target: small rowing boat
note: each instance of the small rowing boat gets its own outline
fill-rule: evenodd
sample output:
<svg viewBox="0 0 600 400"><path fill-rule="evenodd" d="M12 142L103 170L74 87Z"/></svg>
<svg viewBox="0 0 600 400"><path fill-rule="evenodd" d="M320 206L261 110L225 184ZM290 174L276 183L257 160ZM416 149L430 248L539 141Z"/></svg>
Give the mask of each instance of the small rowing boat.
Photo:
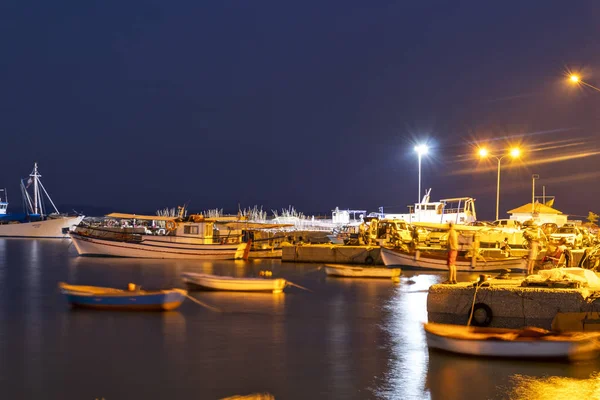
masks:
<svg viewBox="0 0 600 400"><path fill-rule="evenodd" d="M325 271L328 276L341 277L364 278L396 278L400 276L401 272L401 268L387 268L365 267L342 265L325 264Z"/></svg>
<svg viewBox="0 0 600 400"><path fill-rule="evenodd" d="M90 286L72 285L60 282L59 285L60 290L66 297L68 302L73 306L78 307L111 310L162 311L173 310L180 306L187 295L187 291L182 289L157 290L151 291L142 290L130 283L130 290L125 290L113 288Z"/></svg>
<svg viewBox="0 0 600 400"><path fill-rule="evenodd" d="M281 293L288 283L285 279L279 278L272 279L266 278L239 277L221 276L198 273L183 273L181 276L183 281L187 284L190 289L204 290L227 291L267 292Z"/></svg>
<svg viewBox="0 0 600 400"><path fill-rule="evenodd" d="M600 348L600 332L555 332L537 328L509 329L453 325L433 323L426 323L424 326L428 347L432 348L465 355L475 356L532 359L548 358L555 359L567 359L572 361L598 358Z"/></svg>

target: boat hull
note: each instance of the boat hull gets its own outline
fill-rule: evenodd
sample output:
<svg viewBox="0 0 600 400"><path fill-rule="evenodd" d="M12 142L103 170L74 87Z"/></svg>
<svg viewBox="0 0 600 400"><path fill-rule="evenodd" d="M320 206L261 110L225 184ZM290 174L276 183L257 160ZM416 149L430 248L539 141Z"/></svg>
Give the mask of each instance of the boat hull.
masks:
<svg viewBox="0 0 600 400"><path fill-rule="evenodd" d="M400 268L388 268L366 267L347 266L326 264L324 268L327 275L335 277L360 278L395 278L400 276L401 272Z"/></svg>
<svg viewBox="0 0 600 400"><path fill-rule="evenodd" d="M52 218L41 221L17 223L0 224L0 237L13 237L36 238L69 238L69 232L71 228L77 225L83 220L84 216L77 216L75 217L70 217Z"/></svg>
<svg viewBox="0 0 600 400"><path fill-rule="evenodd" d="M68 302L74 307L104 310L150 311L168 311L178 308L185 299L187 295L187 291L180 289L165 290L152 292L136 291L129 292L111 289L104 293L101 291L92 291L88 292L84 291L72 290L63 288L62 292L65 296Z"/></svg>
<svg viewBox="0 0 600 400"><path fill-rule="evenodd" d="M206 274L184 273L181 279L187 284L190 289L201 290L224 291L262 292L268 292L279 293L283 291L287 283L285 279L279 278L275 279L249 278L238 278L212 275Z"/></svg>
<svg viewBox="0 0 600 400"><path fill-rule="evenodd" d="M237 259L242 258L246 244L196 244L188 242L178 242L176 237L162 237L147 235L142 235L140 241L123 241L97 238L74 233L70 233L73 243L79 255L86 256L105 256L139 258L170 259Z"/></svg>
<svg viewBox="0 0 600 400"><path fill-rule="evenodd" d="M381 248L381 256L384 263L387 267L402 267L406 269L431 270L447 271L447 253L441 251L439 255L434 255L426 253L414 254L406 253L399 250L387 248ZM501 271L505 269L518 270L525 270L527 260L520 257L496 258L488 258L486 261L480 260L473 262L469 259L458 257L456 263L457 271L470 272L474 272Z"/></svg>
<svg viewBox="0 0 600 400"><path fill-rule="evenodd" d="M549 338L533 338L529 337L520 339L510 340L495 339L490 337L469 339L467 333L464 338L449 337L437 332L438 328L443 328L444 324L434 324L428 323L425 328L427 344L429 348L465 355L473 356L507 358L534 359L540 359L544 358L555 359L584 360L598 358L600 348L598 340L600 333L583 333L561 338L560 335ZM449 325L450 329L463 328L466 333L469 328L465 326L458 327ZM434 329L428 329L428 325L435 325Z"/></svg>

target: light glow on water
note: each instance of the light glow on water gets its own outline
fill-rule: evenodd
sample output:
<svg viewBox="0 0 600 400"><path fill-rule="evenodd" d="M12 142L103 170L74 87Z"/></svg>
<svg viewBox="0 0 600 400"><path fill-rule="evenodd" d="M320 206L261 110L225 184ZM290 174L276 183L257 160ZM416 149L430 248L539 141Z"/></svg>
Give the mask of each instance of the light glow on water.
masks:
<svg viewBox="0 0 600 400"><path fill-rule="evenodd" d="M568 399L600 399L600 373L594 373L586 379L553 376L549 377L534 377L518 375L513 376L511 382L514 386L508 395L510 400L545 400Z"/></svg>

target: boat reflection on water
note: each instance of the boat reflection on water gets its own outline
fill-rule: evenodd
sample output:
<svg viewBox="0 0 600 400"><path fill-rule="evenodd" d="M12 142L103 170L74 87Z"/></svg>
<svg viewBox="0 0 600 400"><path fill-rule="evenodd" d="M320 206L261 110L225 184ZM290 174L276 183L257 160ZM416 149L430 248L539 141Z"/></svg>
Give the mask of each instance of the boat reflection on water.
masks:
<svg viewBox="0 0 600 400"><path fill-rule="evenodd" d="M430 391L431 399L457 400L466 398L481 399L503 398L536 400L547 399L572 398L598 398L585 393L589 390L600 390L600 383L593 374L597 367L596 361L574 364L555 362L540 362L530 361L487 359L456 355L439 351L429 350L429 367L427 372L426 389Z"/></svg>
<svg viewBox="0 0 600 400"><path fill-rule="evenodd" d="M285 292L280 293L248 292L209 291L208 291L190 291L189 295L203 302L220 309L226 314L248 313L260 315L283 315L285 307Z"/></svg>

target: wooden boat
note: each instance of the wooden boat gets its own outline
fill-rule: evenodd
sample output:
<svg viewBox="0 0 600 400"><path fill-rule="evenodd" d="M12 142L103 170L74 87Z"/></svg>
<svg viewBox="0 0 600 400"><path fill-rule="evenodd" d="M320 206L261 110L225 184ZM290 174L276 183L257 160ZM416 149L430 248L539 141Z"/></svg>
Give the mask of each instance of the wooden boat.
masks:
<svg viewBox="0 0 600 400"><path fill-rule="evenodd" d="M325 271L328 276L343 277L366 278L396 278L400 276L401 272L400 268L388 268L366 267L342 265L325 264Z"/></svg>
<svg viewBox="0 0 600 400"><path fill-rule="evenodd" d="M125 290L113 288L90 286L72 285L60 282L59 285L61 292L66 296L67 300L72 306L79 307L110 310L135 310L162 311L173 310L180 306L187 295L187 291L182 289L176 289L147 291L138 289L130 290Z"/></svg>
<svg viewBox="0 0 600 400"><path fill-rule="evenodd" d="M281 293L288 283L285 279L279 278L273 279L265 278L237 277L221 276L198 273L183 273L181 276L183 281L187 284L190 289L224 291L237 291L260 292L266 292Z"/></svg>
<svg viewBox="0 0 600 400"><path fill-rule="evenodd" d="M426 323L424 326L428 347L432 348L465 355L492 357L508 357L526 359L550 358L559 359L579 360L592 359L598 357L600 349L600 332L553 332L538 328L508 329Z"/></svg>
<svg viewBox="0 0 600 400"><path fill-rule="evenodd" d="M425 252L418 251L410 253L397 248L389 248L381 247L381 256L384 263L387 267L392 268L402 267L406 269L412 269L435 270L447 271L447 251ZM526 266L527 260L521 257L491 258L484 259L474 259L461 256L458 256L456 262L457 271L470 272L474 272L501 271L506 269L517 270L525 270Z"/></svg>

